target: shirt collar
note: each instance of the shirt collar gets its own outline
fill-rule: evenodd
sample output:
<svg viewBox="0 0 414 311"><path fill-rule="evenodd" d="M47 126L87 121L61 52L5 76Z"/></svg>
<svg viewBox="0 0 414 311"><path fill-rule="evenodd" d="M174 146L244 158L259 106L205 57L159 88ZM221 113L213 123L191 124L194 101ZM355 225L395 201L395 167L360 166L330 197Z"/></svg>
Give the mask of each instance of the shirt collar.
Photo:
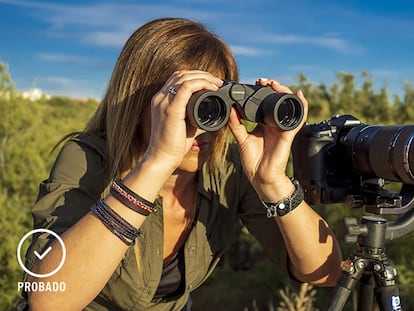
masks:
<svg viewBox="0 0 414 311"><path fill-rule="evenodd" d="M212 200L211 186L211 180L210 175L208 171L207 165L203 165L203 168L197 172L198 187L197 191L202 195L207 198L207 199Z"/></svg>

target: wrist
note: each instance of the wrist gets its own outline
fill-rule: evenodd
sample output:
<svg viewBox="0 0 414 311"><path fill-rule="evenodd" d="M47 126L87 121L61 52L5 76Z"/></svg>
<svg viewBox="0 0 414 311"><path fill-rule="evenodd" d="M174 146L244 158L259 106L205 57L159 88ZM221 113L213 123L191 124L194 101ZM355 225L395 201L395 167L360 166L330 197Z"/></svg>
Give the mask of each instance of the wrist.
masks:
<svg viewBox="0 0 414 311"><path fill-rule="evenodd" d="M292 182L295 188L292 194L289 195L280 200L276 201L266 201L268 202L262 200L262 204L263 204L267 212L267 218L277 217L281 217L289 213L302 203L304 199L304 194L303 190L301 186L297 180L293 180Z"/></svg>
<svg viewBox="0 0 414 311"><path fill-rule="evenodd" d="M165 175L170 176L183 161L183 156L176 156L158 148L154 148L150 146L145 152L140 162L141 163L151 166L158 170L162 175L165 171Z"/></svg>
<svg viewBox="0 0 414 311"><path fill-rule="evenodd" d="M174 170L174 168L165 164L161 161L151 158L144 158L131 171L123 180L124 184L133 191L141 196L147 200L151 202L155 201L161 189Z"/></svg>
<svg viewBox="0 0 414 311"><path fill-rule="evenodd" d="M284 175L283 177L275 179L275 182L257 185L256 184L255 189L262 201L269 202L277 202L288 196L292 195L295 190L295 186L290 178Z"/></svg>

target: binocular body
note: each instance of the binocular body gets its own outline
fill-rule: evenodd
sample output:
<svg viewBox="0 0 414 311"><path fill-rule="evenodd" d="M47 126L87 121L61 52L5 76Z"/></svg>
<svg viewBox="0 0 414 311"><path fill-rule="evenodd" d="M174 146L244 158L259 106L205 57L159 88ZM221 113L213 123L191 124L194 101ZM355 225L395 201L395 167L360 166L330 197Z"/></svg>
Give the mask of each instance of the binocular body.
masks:
<svg viewBox="0 0 414 311"><path fill-rule="evenodd" d="M216 131L226 125L229 118L231 107L234 105L242 119L271 126L276 127L282 130L292 130L300 124L304 116L304 109L301 101L295 94L281 93L277 93L270 87L265 87L257 85L242 84L232 81L224 81L223 86L216 91L201 90L193 94L187 106L187 118L192 125L207 131Z"/></svg>

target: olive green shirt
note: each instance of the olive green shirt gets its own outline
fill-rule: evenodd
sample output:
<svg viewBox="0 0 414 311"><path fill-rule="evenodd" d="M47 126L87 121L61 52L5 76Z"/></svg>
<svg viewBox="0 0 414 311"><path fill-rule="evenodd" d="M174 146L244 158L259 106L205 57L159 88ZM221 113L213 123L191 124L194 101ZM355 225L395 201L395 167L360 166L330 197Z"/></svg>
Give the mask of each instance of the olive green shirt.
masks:
<svg viewBox="0 0 414 311"><path fill-rule="evenodd" d="M251 234L255 236L271 260L286 271L287 261L286 249L275 221L266 217L265 210L252 187L244 174L240 161L237 146L231 146L224 165L215 173L210 173L206 166L198 173L197 200L197 214L194 225L184 245L185 271L185 293L176 301L153 301L153 296L157 289L163 268L163 219L162 198L157 199L158 211L150 214L141 227L143 234L137 238L135 246L130 247L105 287L95 299L85 310L181 310L188 300L189 293L198 287L208 278L229 245L235 232L234 227L240 218ZM106 142L100 138L83 134L65 143L52 168L49 178L41 183L38 198L33 210L34 228L47 228L57 233L61 234L89 212L92 205L107 194L110 182L107 163ZM35 260L33 253L36 249L40 254L54 238L44 234L34 238L26 256L27 261L26 266L31 267Z"/></svg>

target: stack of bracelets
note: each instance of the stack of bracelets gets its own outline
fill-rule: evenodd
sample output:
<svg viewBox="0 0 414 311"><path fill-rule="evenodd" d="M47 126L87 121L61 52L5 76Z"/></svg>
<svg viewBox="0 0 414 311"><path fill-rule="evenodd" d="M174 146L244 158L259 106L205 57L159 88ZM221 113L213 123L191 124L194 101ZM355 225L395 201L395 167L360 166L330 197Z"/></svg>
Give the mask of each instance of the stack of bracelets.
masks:
<svg viewBox="0 0 414 311"><path fill-rule="evenodd" d="M141 230L133 226L126 220L122 216L117 213L101 199L91 208L91 212L115 235L128 246L134 245L136 238L143 233ZM110 192L113 197L126 206L136 212L147 217L152 212L156 212L156 207L154 203L149 202L125 186L120 179L114 179L111 185Z"/></svg>

